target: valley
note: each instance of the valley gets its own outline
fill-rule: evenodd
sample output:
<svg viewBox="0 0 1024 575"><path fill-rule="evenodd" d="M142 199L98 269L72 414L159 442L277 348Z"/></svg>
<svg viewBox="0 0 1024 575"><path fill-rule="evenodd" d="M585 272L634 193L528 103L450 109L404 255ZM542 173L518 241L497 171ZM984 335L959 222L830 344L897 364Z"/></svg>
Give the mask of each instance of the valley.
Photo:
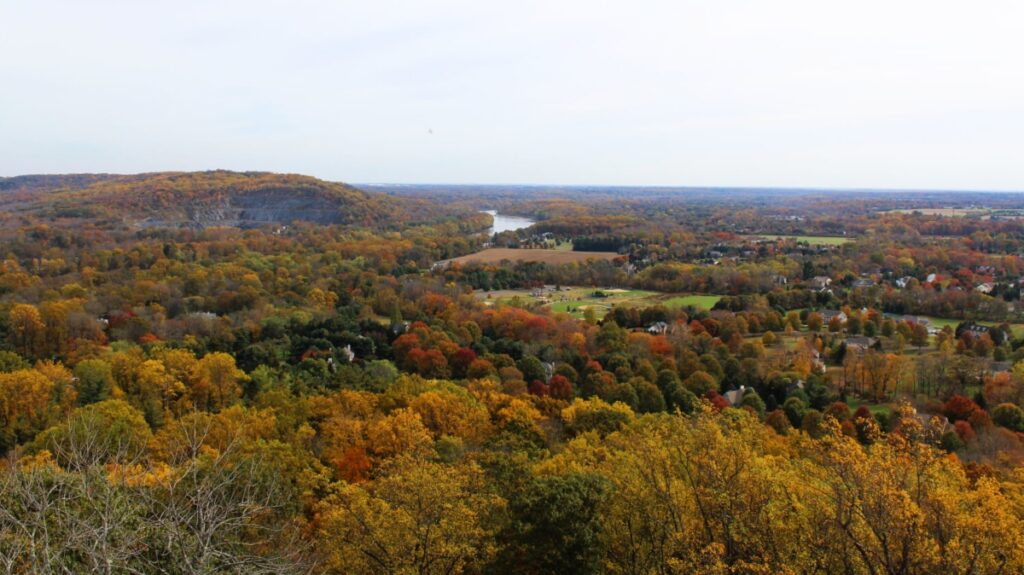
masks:
<svg viewBox="0 0 1024 575"><path fill-rule="evenodd" d="M662 544L681 572L751 572L869 572L877 565L843 545L929 512L943 533L916 526L913 557L928 572L949 572L949 555L931 553L947 532L975 534L979 513L992 525L980 562L1024 570L1024 554L1006 555L1023 519L988 508L1015 509L1024 443L1024 224L1013 218L954 217L901 207L921 195L701 189L353 186L292 174L214 171L17 177L0 182L0 446L10 463L0 467L0 558L25 556L23 540L65 559L75 572L112 553L81 546L73 536L42 543L18 529L86 529L131 567L164 564L169 556L221 557L291 573L435 572L405 544L431 532L423 550L456 558L451 573L634 572L619 550L634 556ZM730 541L714 522L705 531L696 500L748 536L735 556L705 554ZM871 510L851 524L835 523L837 488ZM191 547L196 509L221 526L206 549ZM32 514L23 501L74 500L55 517ZM989 194L987 200L1008 210L1017 196ZM376 569L367 558L383 549L388 568ZM929 481L895 480L918 468ZM606 568L583 567L575 548ZM750 534L784 532L772 545ZM593 535L566 547L564 539L589 530ZM656 468L670 491L647 480ZM664 570L654 558L642 573Z"/></svg>

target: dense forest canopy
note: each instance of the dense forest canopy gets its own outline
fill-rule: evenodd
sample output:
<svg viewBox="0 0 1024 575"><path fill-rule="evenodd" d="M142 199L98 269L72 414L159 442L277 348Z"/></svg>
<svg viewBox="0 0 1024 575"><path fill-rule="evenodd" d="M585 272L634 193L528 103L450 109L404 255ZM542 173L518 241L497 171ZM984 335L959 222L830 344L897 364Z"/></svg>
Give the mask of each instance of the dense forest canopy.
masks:
<svg viewBox="0 0 1024 575"><path fill-rule="evenodd" d="M0 566L12 573L284 573L975 574L1024 572L1024 318L1022 310L1024 227L1017 195L985 194L575 188L354 187L295 175L221 172L0 178L0 518ZM484 208L531 217L535 225L490 236ZM524 258L460 264L456 258L498 247L521 250ZM579 252L571 264L552 263L555 252Z"/></svg>

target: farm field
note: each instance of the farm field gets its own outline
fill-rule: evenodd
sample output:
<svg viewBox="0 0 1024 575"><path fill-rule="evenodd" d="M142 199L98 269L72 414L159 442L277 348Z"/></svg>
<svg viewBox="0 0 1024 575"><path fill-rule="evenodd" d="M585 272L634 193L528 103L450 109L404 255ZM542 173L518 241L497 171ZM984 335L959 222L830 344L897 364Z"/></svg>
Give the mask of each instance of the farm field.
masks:
<svg viewBox="0 0 1024 575"><path fill-rule="evenodd" d="M781 239L786 239L790 238L794 239L798 242L805 242L811 245L842 245L853 240L847 237L831 236L813 236L791 235L768 235L749 235L744 237L748 238Z"/></svg>
<svg viewBox="0 0 1024 575"><path fill-rule="evenodd" d="M622 256L614 252L579 252L566 249L531 249L491 248L476 253L438 262L434 265L446 266L456 263L464 264L469 263L498 263L506 260L516 262L539 262L555 264L562 264L580 262L585 262L589 260L612 260Z"/></svg>
<svg viewBox="0 0 1024 575"><path fill-rule="evenodd" d="M550 305L552 312L565 312L581 319L588 309L592 309L597 317L601 318L616 306L626 305L636 307L645 307L659 305L677 309L691 306L701 309L710 310L721 296L709 295L675 295L643 290L605 289L582 287L563 287L559 290L544 290L543 295L537 295L531 290L495 290L487 292L476 292L477 297L492 302L517 303L524 305Z"/></svg>

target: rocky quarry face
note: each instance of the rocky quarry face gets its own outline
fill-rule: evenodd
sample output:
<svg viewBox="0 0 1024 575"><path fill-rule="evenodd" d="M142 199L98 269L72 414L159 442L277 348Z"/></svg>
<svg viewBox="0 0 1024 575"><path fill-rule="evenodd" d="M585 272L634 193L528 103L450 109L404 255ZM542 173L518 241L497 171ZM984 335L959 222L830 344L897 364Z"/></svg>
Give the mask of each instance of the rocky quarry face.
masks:
<svg viewBox="0 0 1024 575"><path fill-rule="evenodd" d="M188 206L187 212L189 224L199 226L232 226L241 227L271 223L287 224L296 221L303 221L321 224L334 224L347 222L346 214L341 211L336 202L315 191L278 188L268 188L239 194L229 197L214 205Z"/></svg>

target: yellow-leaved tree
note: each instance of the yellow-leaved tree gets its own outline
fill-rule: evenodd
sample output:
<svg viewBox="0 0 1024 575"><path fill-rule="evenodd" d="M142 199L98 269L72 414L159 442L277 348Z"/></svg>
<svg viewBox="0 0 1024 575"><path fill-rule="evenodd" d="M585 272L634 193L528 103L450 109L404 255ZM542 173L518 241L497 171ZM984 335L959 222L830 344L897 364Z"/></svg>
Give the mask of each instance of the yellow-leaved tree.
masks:
<svg viewBox="0 0 1024 575"><path fill-rule="evenodd" d="M370 483L338 484L334 493L322 501L318 509L320 542L331 573L427 574L432 573L458 574L477 572L495 552L494 531L497 527L496 514L503 506L503 500L483 489L481 470L473 464L446 465L410 457L400 457L388 465L383 476Z"/></svg>
<svg viewBox="0 0 1024 575"><path fill-rule="evenodd" d="M206 355L197 362L192 372L190 394L192 400L197 409L212 411L217 411L231 405L238 400L241 394L240 383L248 380L246 374L236 367L235 359L231 355L220 352L214 352Z"/></svg>

